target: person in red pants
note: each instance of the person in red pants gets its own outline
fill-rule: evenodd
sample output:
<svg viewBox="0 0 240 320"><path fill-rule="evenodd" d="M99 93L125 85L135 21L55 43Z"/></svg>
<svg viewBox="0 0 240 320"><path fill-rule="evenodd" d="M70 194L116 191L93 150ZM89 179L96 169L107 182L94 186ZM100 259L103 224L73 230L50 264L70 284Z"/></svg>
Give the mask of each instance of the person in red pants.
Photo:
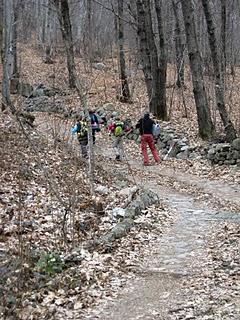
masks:
<svg viewBox="0 0 240 320"><path fill-rule="evenodd" d="M141 118L138 122L136 126L137 129L139 129L141 137L141 148L144 161L144 165L146 166L150 165L149 159L147 151L147 146L149 147L153 155L154 159L156 163L160 163L160 158L157 150L154 143L153 132L153 128L154 122L150 117L149 113L145 113L143 118Z"/></svg>

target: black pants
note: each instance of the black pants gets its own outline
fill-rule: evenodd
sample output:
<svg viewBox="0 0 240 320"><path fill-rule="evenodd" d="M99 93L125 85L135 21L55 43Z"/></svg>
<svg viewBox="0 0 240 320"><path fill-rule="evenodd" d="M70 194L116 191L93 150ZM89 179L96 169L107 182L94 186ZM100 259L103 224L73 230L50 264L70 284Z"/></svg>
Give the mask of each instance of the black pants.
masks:
<svg viewBox="0 0 240 320"><path fill-rule="evenodd" d="M96 129L92 129L92 132L93 144L95 144L96 138L96 134L97 130Z"/></svg>
<svg viewBox="0 0 240 320"><path fill-rule="evenodd" d="M87 159L88 157L88 137L81 137L83 138L79 138L78 140L81 148L82 156L83 158Z"/></svg>

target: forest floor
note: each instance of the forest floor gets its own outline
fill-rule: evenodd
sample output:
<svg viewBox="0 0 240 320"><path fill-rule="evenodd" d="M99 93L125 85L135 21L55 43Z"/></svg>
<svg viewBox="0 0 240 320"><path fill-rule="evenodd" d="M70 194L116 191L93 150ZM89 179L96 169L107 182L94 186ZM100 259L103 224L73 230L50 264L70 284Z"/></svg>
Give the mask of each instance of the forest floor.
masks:
<svg viewBox="0 0 240 320"><path fill-rule="evenodd" d="M7 319L100 319L104 320L167 319L227 320L240 318L240 263L239 258L240 236L240 169L235 166L212 166L205 160L180 160L168 159L157 166L143 167L139 146L129 140L125 144L126 159L120 163L115 161L110 139L104 130L97 136L96 153L96 187L105 187L105 192L92 199L90 193L86 165L79 157L79 147L69 133L72 122L60 117L36 112L36 128L29 128L26 124L22 129L12 116L7 113L1 115L0 127L1 133L1 186L0 203L1 207L0 250L0 293L4 297L0 312ZM92 252L81 247L82 243L101 236L116 224L111 214L111 210L127 202L126 195L120 191L130 189L136 186L153 190L160 197L160 204L152 206L135 219L135 226L126 237L119 240L107 251L101 248ZM122 104L115 99L118 84L117 75L113 70L117 66L112 66L105 71L94 70L92 75L87 78L89 106L98 106L111 101L124 118L131 117L134 122L140 117L146 97L142 77L138 74L130 81L135 87L134 104ZM24 80L32 84L39 82L59 88L68 94L53 99L61 99L66 105L79 110L79 99L76 93L69 93L67 88L65 63L61 58L53 65L45 67L37 51L26 51L22 60ZM205 144L197 136L197 128L190 83L186 77L185 99L188 117L183 116L184 112L180 92L174 92L170 85L168 92L168 105L173 95L171 123L178 132L183 132L194 144ZM239 120L238 116L237 96L233 90L227 93L233 105L237 105L232 112L237 125ZM15 96L14 103L20 107L25 99ZM174 72L170 69L168 82L171 84ZM82 65L78 64L79 72L87 74ZM59 126L64 127L64 136L59 135ZM105 213L98 212L99 202ZM50 255L56 252L60 255Z"/></svg>

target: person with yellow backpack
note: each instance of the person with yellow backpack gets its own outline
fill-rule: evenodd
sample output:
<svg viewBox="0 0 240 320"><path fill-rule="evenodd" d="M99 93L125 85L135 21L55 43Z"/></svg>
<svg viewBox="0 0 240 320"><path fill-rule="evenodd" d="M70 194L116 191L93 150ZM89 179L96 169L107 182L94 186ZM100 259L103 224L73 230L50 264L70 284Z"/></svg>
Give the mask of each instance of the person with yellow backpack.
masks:
<svg viewBox="0 0 240 320"><path fill-rule="evenodd" d="M77 120L76 124L75 125L71 130L72 134L76 133L77 134L77 138L79 142L81 148L82 156L85 159L89 158L88 157L88 125L87 121L84 117L80 116L78 116L76 120Z"/></svg>
<svg viewBox="0 0 240 320"><path fill-rule="evenodd" d="M113 136L114 141L113 144L113 148L114 148L116 153L116 157L115 159L119 161L123 160L124 155L123 142L123 137L125 133L125 124L118 117L111 121L111 122L108 126L109 133Z"/></svg>

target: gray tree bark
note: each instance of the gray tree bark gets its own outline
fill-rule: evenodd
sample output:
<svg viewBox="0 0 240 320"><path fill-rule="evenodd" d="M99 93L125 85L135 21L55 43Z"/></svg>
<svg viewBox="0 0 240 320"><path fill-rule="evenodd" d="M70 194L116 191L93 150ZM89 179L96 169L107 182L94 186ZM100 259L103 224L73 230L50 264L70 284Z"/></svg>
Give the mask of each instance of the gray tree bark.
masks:
<svg viewBox="0 0 240 320"><path fill-rule="evenodd" d="M177 75L177 79L176 83L177 87L181 88L184 84L184 48L185 46L182 33L181 31L181 27L180 20L181 22L180 15L180 4L177 0L172 0L172 4L175 20L175 43L176 57Z"/></svg>
<svg viewBox="0 0 240 320"><path fill-rule="evenodd" d="M52 27L54 18L53 15L53 10L51 0L48 0L47 3L46 14L46 18L45 35L45 53L44 62L47 64L51 64L53 63L52 56L52 33Z"/></svg>
<svg viewBox="0 0 240 320"><path fill-rule="evenodd" d="M201 0L207 24L208 33L210 49L211 49L211 54L213 65L215 80L215 89L216 101L217 105L225 130L226 135L226 139L230 142L236 138L236 132L234 127L229 117L228 113L226 109L224 95L224 87L223 74L221 71L220 53L218 49L215 26L212 18L212 14L208 0Z"/></svg>
<svg viewBox="0 0 240 320"><path fill-rule="evenodd" d="M9 106L11 106L10 89L10 81L12 70L12 51L11 44L12 38L13 16L13 5L12 0L4 0L3 3L3 29L4 31L3 36L4 40L3 61L3 70L2 93L2 110L4 110Z"/></svg>
<svg viewBox="0 0 240 320"><path fill-rule="evenodd" d="M149 101L151 100L152 92L152 69L150 55L150 50L148 44L146 31L145 14L142 2L141 0L137 0L136 2L137 10L137 30L139 41L140 53L140 57L146 85Z"/></svg>
<svg viewBox="0 0 240 320"><path fill-rule="evenodd" d="M0 0L0 53L1 63L3 63L3 0Z"/></svg>
<svg viewBox="0 0 240 320"><path fill-rule="evenodd" d="M76 86L76 82L77 76L75 63L74 54L74 50L72 32L69 10L68 0L52 0L56 8L58 13L58 17L60 25L61 31L65 46L67 57L67 63L69 78L69 87L71 88L75 88Z"/></svg>
<svg viewBox="0 0 240 320"><path fill-rule="evenodd" d="M151 67L152 81L152 90L150 102L149 101L150 110L154 115L163 120L167 120L166 98L165 101L163 97L164 95L164 91L161 82L162 79L164 79L164 74L162 75L161 73L163 70L159 68L158 53L155 41L153 28L152 23L151 5L149 0L142 0L143 9L145 14L145 24L146 30L145 28L147 42L150 54ZM164 86L164 80L163 83ZM163 68L164 70L164 65Z"/></svg>
<svg viewBox="0 0 240 320"><path fill-rule="evenodd" d="M181 0L183 16L184 20L186 36L188 51L190 66L192 76L193 86L193 90L197 112L198 125L199 129L199 133L200 137L204 139L208 139L212 137L214 133L214 127L211 118L210 109L208 104L206 92L204 84L202 64L196 33L195 19L194 14L194 10L192 0Z"/></svg>
<svg viewBox="0 0 240 320"><path fill-rule="evenodd" d="M128 81L126 71L125 53L124 50L124 35L123 14L123 9L124 7L123 0L118 0L118 37L119 55L120 75L121 84L121 88L120 101L125 102L130 102L131 98Z"/></svg>
<svg viewBox="0 0 240 320"><path fill-rule="evenodd" d="M226 0L221 0L221 64L223 80L224 82L224 78L226 67L226 30Z"/></svg>
<svg viewBox="0 0 240 320"><path fill-rule="evenodd" d="M157 115L163 120L167 120L167 113L166 96L166 92L167 70L167 54L166 43L164 35L163 20L162 8L162 4L161 0L155 0L155 8L157 16L158 29L159 41L159 59L158 64L159 68L158 72L159 80L159 92L158 96L159 102L159 107Z"/></svg>

